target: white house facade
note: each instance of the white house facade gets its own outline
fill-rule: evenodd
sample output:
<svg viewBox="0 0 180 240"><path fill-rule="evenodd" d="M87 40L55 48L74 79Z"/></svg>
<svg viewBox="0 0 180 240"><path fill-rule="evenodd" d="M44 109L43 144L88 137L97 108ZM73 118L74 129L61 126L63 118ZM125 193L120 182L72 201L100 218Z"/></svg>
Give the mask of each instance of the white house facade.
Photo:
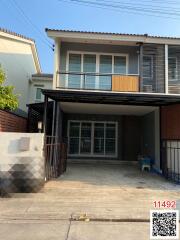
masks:
<svg viewBox="0 0 180 240"><path fill-rule="evenodd" d="M15 88L14 92L19 95L19 109L20 109L26 112L28 107L26 105L29 101L29 82L32 78L32 74L41 74L41 68L36 47L35 41L29 38L23 36L16 33L5 30L0 28L0 63L5 72L6 76L6 85L13 85Z"/></svg>

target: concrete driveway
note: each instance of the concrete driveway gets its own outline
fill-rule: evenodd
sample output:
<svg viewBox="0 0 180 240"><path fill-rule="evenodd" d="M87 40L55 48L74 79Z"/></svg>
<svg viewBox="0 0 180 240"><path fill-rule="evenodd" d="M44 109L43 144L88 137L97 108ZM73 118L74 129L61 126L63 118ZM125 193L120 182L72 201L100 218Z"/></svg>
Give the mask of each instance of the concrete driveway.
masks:
<svg viewBox="0 0 180 240"><path fill-rule="evenodd" d="M12 198L6 199L0 199L0 232L2 239L7 240L15 239L22 240L26 236L25 240L32 239L50 239L87 240L115 239L119 239L119 235L123 239L137 239L142 240L149 239L149 210L153 208L153 202L160 200L177 200L177 208L180 209L180 186L169 182L162 177L155 174L144 172L140 172L137 166L94 164L70 164L65 174L55 181L49 181L42 190L41 192L32 194L14 194Z"/></svg>

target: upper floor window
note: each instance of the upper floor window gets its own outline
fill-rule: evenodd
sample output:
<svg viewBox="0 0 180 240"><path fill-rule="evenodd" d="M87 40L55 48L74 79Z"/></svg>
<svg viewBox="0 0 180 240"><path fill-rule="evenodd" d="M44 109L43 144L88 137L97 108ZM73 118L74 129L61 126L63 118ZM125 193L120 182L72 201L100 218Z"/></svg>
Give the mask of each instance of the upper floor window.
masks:
<svg viewBox="0 0 180 240"><path fill-rule="evenodd" d="M99 77L99 89L111 90L111 77L110 75L106 75L107 72L107 74L112 73L113 70L112 57L111 55L100 55L99 62L99 70L100 74L104 74Z"/></svg>
<svg viewBox="0 0 180 240"><path fill-rule="evenodd" d="M68 71L73 72L81 72L96 73L94 72L101 73L110 73L123 74L127 74L127 55L125 54L121 55L105 54L101 54L95 53L97 54L85 53L69 53L69 60L67 68Z"/></svg>
<svg viewBox="0 0 180 240"><path fill-rule="evenodd" d="M96 77L94 73L96 73L96 55L92 54L84 54L83 59L83 72L86 73L92 73L92 75L85 75L84 80L84 88L91 89L95 89L96 85Z"/></svg>
<svg viewBox="0 0 180 240"><path fill-rule="evenodd" d="M69 64L68 69L69 67L69 72L73 72L68 77L68 86L71 88L80 88L81 82L81 76L79 75L77 74L80 73L81 71L81 55L79 54L70 54L69 57ZM78 75L74 74L74 73L78 73L76 74Z"/></svg>
<svg viewBox="0 0 180 240"><path fill-rule="evenodd" d="M68 55L67 69L70 73L68 75L68 79L67 86L70 88L74 88L81 89L79 88L92 89L96 89L111 90L111 74L122 74L124 75L128 73L127 58L126 54L111 54L89 53L75 53L73 52Z"/></svg>
<svg viewBox="0 0 180 240"><path fill-rule="evenodd" d="M127 73L127 61L126 57L122 56L114 56L114 73L128 74Z"/></svg>
<svg viewBox="0 0 180 240"><path fill-rule="evenodd" d="M81 72L81 55L79 54L70 54L69 57L69 71L74 72Z"/></svg>
<svg viewBox="0 0 180 240"><path fill-rule="evenodd" d="M42 97L41 88L36 88L36 99L37 101L41 101Z"/></svg>
<svg viewBox="0 0 180 240"><path fill-rule="evenodd" d="M169 57L168 60L168 77L169 81L177 80L177 58L175 57Z"/></svg>
<svg viewBox="0 0 180 240"><path fill-rule="evenodd" d="M43 96L41 90L44 86L45 85L35 85L35 101L38 102L43 101Z"/></svg>

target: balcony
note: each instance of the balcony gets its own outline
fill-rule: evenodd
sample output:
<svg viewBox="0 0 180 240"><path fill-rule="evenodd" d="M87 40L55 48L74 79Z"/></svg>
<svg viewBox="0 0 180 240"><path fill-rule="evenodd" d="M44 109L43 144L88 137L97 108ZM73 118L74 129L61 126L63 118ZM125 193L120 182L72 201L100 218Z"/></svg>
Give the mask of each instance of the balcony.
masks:
<svg viewBox="0 0 180 240"><path fill-rule="evenodd" d="M88 73L66 72L61 72L57 74L56 88L59 89L67 89L86 90L103 91L124 92L139 92L140 90L140 80L139 75L134 75L130 74L126 75L114 74L110 74Z"/></svg>

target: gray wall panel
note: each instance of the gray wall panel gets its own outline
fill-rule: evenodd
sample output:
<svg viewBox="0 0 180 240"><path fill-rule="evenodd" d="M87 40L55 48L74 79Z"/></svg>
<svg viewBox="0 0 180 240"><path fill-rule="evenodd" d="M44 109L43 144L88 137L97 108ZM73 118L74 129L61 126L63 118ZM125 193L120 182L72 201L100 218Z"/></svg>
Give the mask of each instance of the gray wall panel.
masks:
<svg viewBox="0 0 180 240"><path fill-rule="evenodd" d="M108 53L112 53L121 54L121 53L125 54L129 54L129 74L138 74L138 47L134 46L123 46L113 45L93 44L73 43L66 43L62 42L61 47L60 67L61 71L65 71L66 69L66 59L67 51L82 51L91 52Z"/></svg>

